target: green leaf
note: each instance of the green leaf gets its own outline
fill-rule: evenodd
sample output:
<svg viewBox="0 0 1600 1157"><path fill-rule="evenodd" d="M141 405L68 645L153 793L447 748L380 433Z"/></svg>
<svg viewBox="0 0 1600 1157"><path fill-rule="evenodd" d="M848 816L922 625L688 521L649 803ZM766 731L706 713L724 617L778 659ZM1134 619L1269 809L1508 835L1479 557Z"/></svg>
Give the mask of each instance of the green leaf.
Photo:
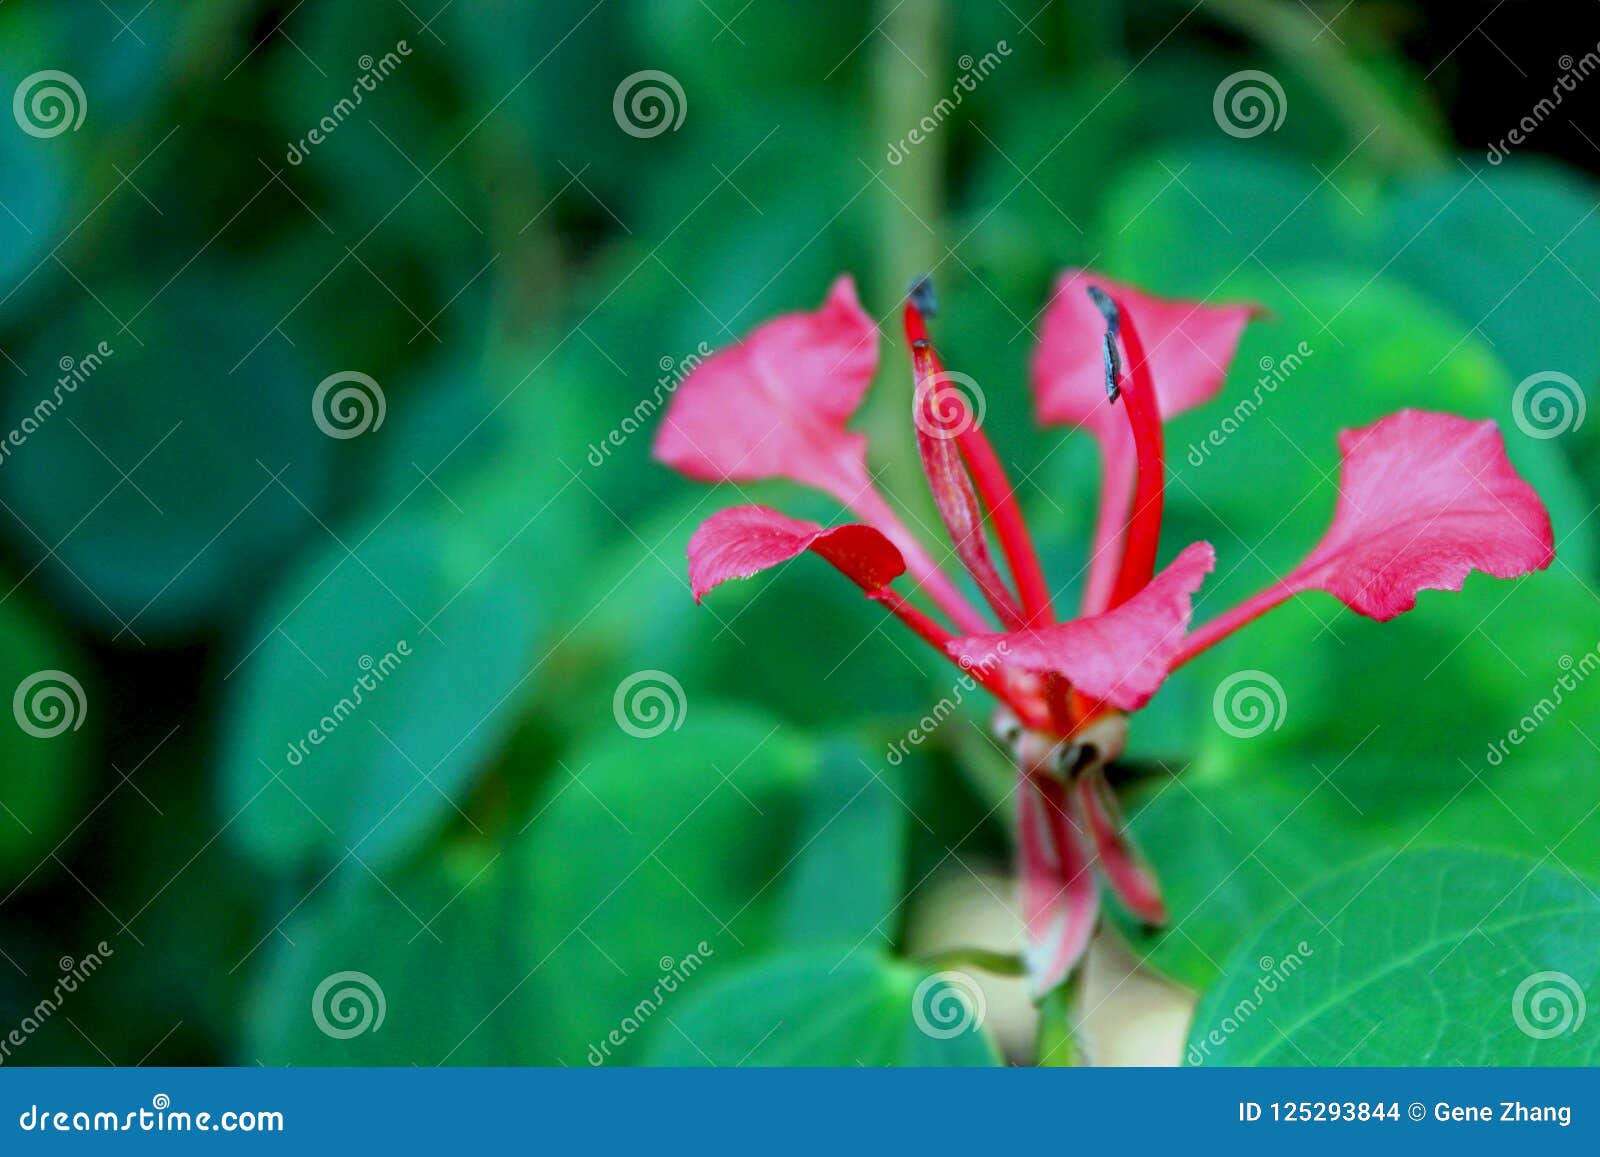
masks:
<svg viewBox="0 0 1600 1157"><path fill-rule="evenodd" d="M1130 928L1157 967L1199 988L1214 981L1220 961L1313 882L1386 849L1460 843L1538 857L1600 879L1600 792L1591 722L1600 712L1600 657L1588 649L1600 635L1600 609L1577 578L1545 572L1512 589L1489 578L1473 579L1463 594L1428 594L1404 617L1382 624L1340 612L1330 599L1307 595L1195 663L1162 694L1180 694L1194 724L1181 781L1144 785L1127 803L1134 835L1158 868L1174 918L1174 928L1153 938ZM1267 714L1258 734L1230 734L1214 712L1240 730L1244 693L1259 687ZM1243 672L1244 678L1215 706L1224 681Z"/></svg>
<svg viewBox="0 0 1600 1157"><path fill-rule="evenodd" d="M5 769L0 781L0 882L20 884L26 879L48 877L56 867L48 858L73 824L76 809L85 794L87 765L98 748L99 720L109 709L93 679L89 661L62 632L15 593L0 602L0 694L12 709L0 725L0 763Z"/></svg>
<svg viewBox="0 0 1600 1157"><path fill-rule="evenodd" d="M338 542L306 557L249 627L227 673L229 725L223 747L222 774L231 836L258 861L283 868L313 857L340 861L348 849L357 861L376 866L395 859L444 822L462 818L475 776L509 731L529 670L534 617L515 568L493 559L493 549L462 535L458 513L416 511L373 525L342 528Z"/></svg>
<svg viewBox="0 0 1600 1157"><path fill-rule="evenodd" d="M1548 161L1514 160L1503 167L1460 166L1437 177L1401 188L1387 210L1383 242L1385 255L1393 254L1393 271L1449 307L1464 328L1483 334L1518 380L1537 371L1560 370L1587 386L1600 379L1600 350L1591 336L1600 320L1600 302L1586 279L1600 263L1600 222L1593 213L1597 190L1593 181Z"/></svg>
<svg viewBox="0 0 1600 1157"><path fill-rule="evenodd" d="M1197 1010L1188 1053L1191 1062L1222 1065L1487 1066L1593 1065L1600 1056L1600 1034L1581 1031L1587 996L1600 995L1600 898L1589 883L1536 862L1452 848L1383 856L1310 888L1231 959L1222 982L1206 993Z"/></svg>
<svg viewBox="0 0 1600 1157"><path fill-rule="evenodd" d="M1315 166L1291 157L1255 147L1259 141L1232 141L1177 150L1164 149L1134 165L1114 184L1101 205L1096 232L1107 241L1098 265L1114 275L1166 296L1191 296L1213 303L1237 299L1237 291L1226 283L1238 274L1281 273L1285 268L1322 260L1347 260L1363 267L1372 247L1363 203L1372 199L1357 175L1348 170L1327 181Z"/></svg>
<svg viewBox="0 0 1600 1157"><path fill-rule="evenodd" d="M776 956L697 988L691 1000L670 1014L673 1032L659 1034L649 1063L666 1066L985 1066L997 1063L995 1050L981 1030L983 998L963 973L932 973L870 953L812 952Z"/></svg>
<svg viewBox="0 0 1600 1157"><path fill-rule="evenodd" d="M784 885L782 936L797 946L837 942L848 947L893 940L894 918L902 893L909 811L901 799L895 767L875 767L857 746L835 742L825 748L817 781L810 794L798 849Z"/></svg>
<svg viewBox="0 0 1600 1157"><path fill-rule="evenodd" d="M121 284L102 295L131 327L127 333L89 297L75 307L69 322L49 328L28 350L28 380L8 392L0 412L0 430L20 432L0 472L0 496L11 510L4 531L22 555L36 560L58 603L122 641L189 635L236 612L300 539L326 534L316 522L327 510L334 442L313 421L311 399L322 374L307 369L294 349L270 338L275 317L235 278L198 264L155 302L149 288Z"/></svg>
<svg viewBox="0 0 1600 1157"><path fill-rule="evenodd" d="M692 699L679 727L645 740L622 733L608 716L593 740L565 754L527 818L495 840L429 857L406 871L343 872L290 914L255 993L245 1056L274 1064L584 1063L589 1051L630 1018L644 1022L603 1060L638 1062L649 1037L668 1030L665 1019L639 1013L664 976L683 972L693 956L707 978L776 941L785 868L798 849L806 798L818 772L820 753L805 737L766 716ZM325 978L343 970L366 973L384 990L388 1015L381 1029L348 1038L328 1037L310 1014L312 994Z"/></svg>

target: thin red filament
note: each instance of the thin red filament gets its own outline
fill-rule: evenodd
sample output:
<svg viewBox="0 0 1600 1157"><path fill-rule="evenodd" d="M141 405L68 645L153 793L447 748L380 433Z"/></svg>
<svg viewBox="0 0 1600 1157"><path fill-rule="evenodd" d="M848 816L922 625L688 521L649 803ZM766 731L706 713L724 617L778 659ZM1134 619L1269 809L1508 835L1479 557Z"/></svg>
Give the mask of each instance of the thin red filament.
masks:
<svg viewBox="0 0 1600 1157"><path fill-rule="evenodd" d="M1160 414L1147 358L1130 313L1118 303L1119 327L1127 362L1120 398L1126 410L1135 443L1137 466L1137 482L1123 555L1107 610L1126 602L1147 585L1154 573L1164 498L1164 449Z"/></svg>

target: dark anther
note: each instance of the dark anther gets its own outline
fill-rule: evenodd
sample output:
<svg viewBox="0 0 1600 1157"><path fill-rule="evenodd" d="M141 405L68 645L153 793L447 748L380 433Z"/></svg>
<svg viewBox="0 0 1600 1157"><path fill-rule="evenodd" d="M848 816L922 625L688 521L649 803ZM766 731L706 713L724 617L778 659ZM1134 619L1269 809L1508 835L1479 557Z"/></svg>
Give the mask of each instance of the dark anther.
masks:
<svg viewBox="0 0 1600 1157"><path fill-rule="evenodd" d="M1119 379L1121 371L1116 342L1120 327L1120 314L1114 299L1096 286L1089 286L1086 292L1105 320L1107 328L1103 340L1103 355L1106 378L1106 393L1109 400L1115 403L1120 395Z"/></svg>
<svg viewBox="0 0 1600 1157"><path fill-rule="evenodd" d="M1119 332L1120 318L1118 308L1114 300L1106 293L1098 287L1090 285L1087 289L1087 294L1105 319L1108 331L1114 336Z"/></svg>
<svg viewBox="0 0 1600 1157"><path fill-rule="evenodd" d="M1098 760L1099 752L1097 745L1090 743L1078 743L1063 747L1057 755L1057 768L1062 776L1070 778Z"/></svg>
<svg viewBox="0 0 1600 1157"><path fill-rule="evenodd" d="M937 312L937 301L931 275L924 273L911 281L908 291L908 296L913 306L926 318L933 318Z"/></svg>
<svg viewBox="0 0 1600 1157"><path fill-rule="evenodd" d="M1109 401L1116 402L1120 395L1119 379L1120 375L1119 359L1114 336L1109 332L1103 336L1103 361L1106 379L1106 393Z"/></svg>

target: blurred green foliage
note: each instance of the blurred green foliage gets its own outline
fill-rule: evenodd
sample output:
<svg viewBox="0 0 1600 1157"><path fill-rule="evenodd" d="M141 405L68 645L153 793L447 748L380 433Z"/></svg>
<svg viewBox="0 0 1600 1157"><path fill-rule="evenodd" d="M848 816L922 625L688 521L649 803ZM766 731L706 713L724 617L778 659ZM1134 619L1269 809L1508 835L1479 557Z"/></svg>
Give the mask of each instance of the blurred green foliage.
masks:
<svg viewBox="0 0 1600 1157"><path fill-rule="evenodd" d="M1170 933L1123 929L1153 966L1208 994L1201 1018L1301 935L1337 935L1350 998L1406 1000L1412 977L1365 985L1396 927L1449 917L1462 927L1447 975L1466 981L1549 967L1600 980L1595 941L1539 955L1547 927L1478 938L1449 891L1504 878L1516 915L1593 930L1600 873L1595 690L1587 686L1501 764L1485 755L1599 641L1593 423L1551 439L1520 434L1511 406L1518 381L1548 370L1594 386L1600 229L1594 180L1546 159L1454 160L1430 78L1359 5L1338 45L1250 32L1251 3L1179 20L1188 5L1055 4L1026 24L1004 5L460 0L432 14L399 1L153 5L83 2L0 6L0 94L50 68L75 77L88 104L81 128L47 136L0 125L0 429L32 431L0 461L0 691L55 670L82 685L81 725L49 740L0 727L0 1033L23 1022L63 966L106 940L115 956L9 1058L15 1063L582 1064L690 952L705 963L606 1063L993 1063L982 1036L930 1037L906 1017L926 968L904 958L908 915L939 873L1007 859L1007 820L976 700L901 766L884 754L955 679L811 560L694 604L685 586L683 546L700 519L739 496L686 483L653 464L635 407L694 352L726 343L777 311L813 306L836 272L855 272L874 316L887 317L908 275L935 270L946 360L984 385L990 433L1015 476L1052 576L1077 586L1097 484L1088 440L1032 425L1025 384L1037 315L1060 268L1085 263L1163 294L1262 302L1219 402L1173 423L1167 553L1205 536L1222 560L1196 611L1203 620L1280 573L1318 537L1334 505L1335 431L1410 405L1494 418L1555 518L1558 563L1515 585L1478 578L1391 624L1370 624L1317 597L1286 608L1179 674L1134 724L1130 757L1184 769L1135 784L1126 805L1175 911ZM1335 1027L1318 1061L1562 1061L1466 1011L1426 1055L1415 1039ZM885 487L926 522L898 347L890 339L863 419ZM1244 68L1270 68L1289 108L1280 129L1244 140L1221 132L1211 104L1219 80ZM1211 693L1241 667L1272 672L1289 704L1280 730L1241 740L1216 727ZM687 102L681 129L647 137L624 132L612 109L619 84L646 68L671 74ZM378 382L385 416L357 437L329 437L312 415L318 383L348 371ZM381 1029L331 1035L312 1012L324 979L361 972L384 994ZM614 695L636 672L664 672L683 692L670 725L650 739L619 728ZM1241 429L1196 465L1184 453L1302 341L1314 351ZM1002 40L1009 54L901 165L885 151ZM387 52L399 62L322 141L290 154ZM825 520L836 512L783 486L753 485L750 497ZM1292 1062L1271 1039L1241 1034L1228 1059ZM384 671L347 718L339 706L377 665Z"/></svg>

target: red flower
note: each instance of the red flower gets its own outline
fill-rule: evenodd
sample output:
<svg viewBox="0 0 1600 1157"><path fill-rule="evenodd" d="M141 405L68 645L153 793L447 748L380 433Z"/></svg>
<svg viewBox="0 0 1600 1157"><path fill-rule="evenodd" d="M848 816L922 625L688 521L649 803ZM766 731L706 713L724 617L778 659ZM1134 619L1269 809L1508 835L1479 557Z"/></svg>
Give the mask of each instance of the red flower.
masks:
<svg viewBox="0 0 1600 1157"><path fill-rule="evenodd" d="M1494 423L1406 409L1341 436L1340 496L1330 529L1302 563L1263 592L1191 632L1191 597L1216 565L1211 544L1191 543L1156 573L1164 478L1162 420L1216 395L1253 308L1163 300L1077 270L1059 280L1031 367L1038 419L1087 428L1100 442L1103 472L1099 519L1080 618L1061 620L1006 474L956 381L944 368L925 331L930 295L925 282L914 289L903 310L914 373L913 416L919 453L952 549L992 614L991 623L901 522L867 470L865 438L846 429L877 367L878 334L847 276L835 282L821 310L780 316L698 366L676 392L655 441L656 458L702 481L784 478L827 492L862 521L825 528L754 505L723 510L699 527L687 547L693 596L809 552L820 555L998 698L997 730L1019 767L1018 851L1029 973L1036 996L1068 978L1089 942L1098 916L1095 864L1121 905L1152 925L1167 919L1155 877L1126 839L1104 768L1124 749L1126 713L1142 708L1172 671L1290 596L1319 589L1378 621L1409 611L1422 589L1457 590L1474 568L1505 579L1545 568L1555 555L1549 518L1536 493L1514 472ZM891 585L906 573L949 625L908 603ZM990 552L992 534L1010 581Z"/></svg>

